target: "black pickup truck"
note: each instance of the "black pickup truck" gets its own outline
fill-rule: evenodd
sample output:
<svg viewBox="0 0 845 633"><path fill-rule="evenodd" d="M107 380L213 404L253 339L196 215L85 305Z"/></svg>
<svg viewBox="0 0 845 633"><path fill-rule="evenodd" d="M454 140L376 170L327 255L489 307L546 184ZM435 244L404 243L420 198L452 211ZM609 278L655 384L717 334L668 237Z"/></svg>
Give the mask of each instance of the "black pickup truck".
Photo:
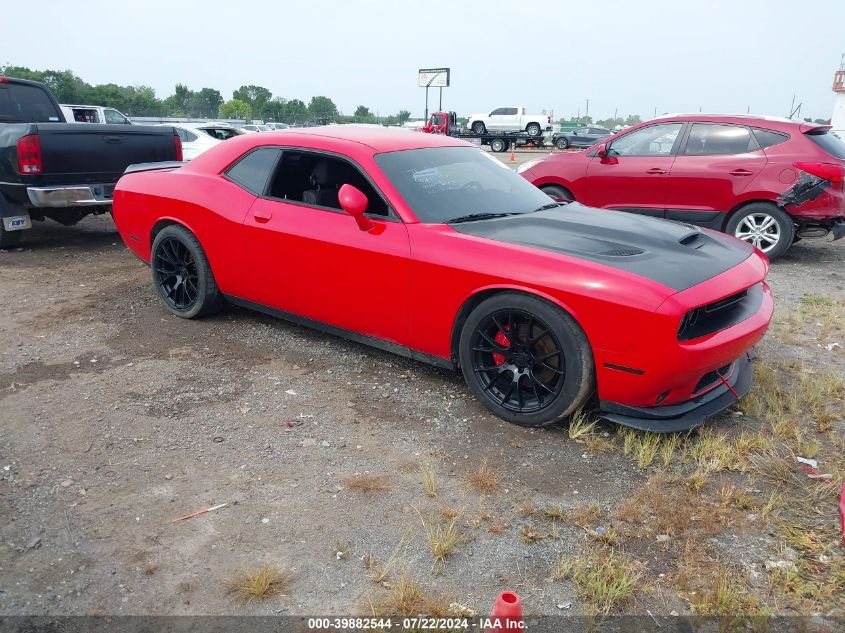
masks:
<svg viewBox="0 0 845 633"><path fill-rule="evenodd" d="M20 242L22 231L32 227L32 220L51 219L69 227L88 215L110 212L114 185L129 164L182 160L181 142L173 127L67 123L57 102L46 86L37 82L0 76L0 220L0 250L15 246Z"/></svg>

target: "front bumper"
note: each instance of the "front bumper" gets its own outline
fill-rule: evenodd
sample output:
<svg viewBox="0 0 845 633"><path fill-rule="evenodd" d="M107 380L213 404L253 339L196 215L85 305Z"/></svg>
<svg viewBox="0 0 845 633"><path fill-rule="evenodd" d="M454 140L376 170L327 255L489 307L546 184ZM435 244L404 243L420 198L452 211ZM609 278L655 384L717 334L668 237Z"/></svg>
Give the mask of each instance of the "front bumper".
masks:
<svg viewBox="0 0 845 633"><path fill-rule="evenodd" d="M672 405L648 407L633 407L600 400L599 407L601 417L611 422L641 430L662 433L668 433L688 430L702 425L706 419L717 415L731 406L748 393L751 387L753 370L749 353L739 358L735 363L734 371L727 380L727 385L723 384L700 396L686 402Z"/></svg>
<svg viewBox="0 0 845 633"><path fill-rule="evenodd" d="M93 184L89 185L72 185L49 187L27 187L27 193L31 206L38 208L50 208L80 206L107 205L112 203L114 184Z"/></svg>

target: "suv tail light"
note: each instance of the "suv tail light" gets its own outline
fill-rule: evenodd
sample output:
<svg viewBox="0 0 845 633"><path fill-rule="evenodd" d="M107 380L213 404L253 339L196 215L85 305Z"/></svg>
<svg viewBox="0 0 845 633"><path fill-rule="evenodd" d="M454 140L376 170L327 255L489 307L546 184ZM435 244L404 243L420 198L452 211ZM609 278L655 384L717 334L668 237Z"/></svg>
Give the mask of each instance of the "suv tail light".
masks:
<svg viewBox="0 0 845 633"><path fill-rule="evenodd" d="M178 134L174 130L174 136L173 134L175 150L176 157L176 161L181 162L183 161L183 151L181 139Z"/></svg>
<svg viewBox="0 0 845 633"><path fill-rule="evenodd" d="M845 176L845 167L840 165L825 163L795 162L794 166L799 169L812 175L828 181L832 183L842 183Z"/></svg>
<svg viewBox="0 0 845 633"><path fill-rule="evenodd" d="M19 173L23 175L37 175L42 173L43 169L40 144L40 140L37 134L21 137L17 142L17 156Z"/></svg>

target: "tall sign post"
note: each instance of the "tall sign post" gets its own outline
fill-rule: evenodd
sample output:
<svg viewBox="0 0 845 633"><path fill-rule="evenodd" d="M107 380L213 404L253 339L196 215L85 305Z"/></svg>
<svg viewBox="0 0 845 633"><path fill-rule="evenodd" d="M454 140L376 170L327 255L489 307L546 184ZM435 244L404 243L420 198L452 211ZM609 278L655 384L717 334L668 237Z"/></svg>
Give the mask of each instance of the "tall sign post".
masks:
<svg viewBox="0 0 845 633"><path fill-rule="evenodd" d="M418 69L418 87L424 87L426 91L425 102L425 120L428 121L428 99L430 87L435 87L440 89L439 107L442 111L442 89L450 85L450 68L435 68L433 69Z"/></svg>

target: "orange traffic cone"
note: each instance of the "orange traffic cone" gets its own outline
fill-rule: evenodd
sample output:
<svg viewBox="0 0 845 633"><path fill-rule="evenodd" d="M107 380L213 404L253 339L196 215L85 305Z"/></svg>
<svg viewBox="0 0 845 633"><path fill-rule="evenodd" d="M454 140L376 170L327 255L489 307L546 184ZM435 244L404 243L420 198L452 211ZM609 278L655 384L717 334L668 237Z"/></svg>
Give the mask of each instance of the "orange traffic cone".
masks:
<svg viewBox="0 0 845 633"><path fill-rule="evenodd" d="M515 142L511 142L511 146L510 161L515 161Z"/></svg>
<svg viewBox="0 0 845 633"><path fill-rule="evenodd" d="M487 630L487 633L499 633L505 631L518 631L523 629L522 618L522 606L519 598L516 593L509 591L505 591L500 593L494 605L493 610Z"/></svg>

